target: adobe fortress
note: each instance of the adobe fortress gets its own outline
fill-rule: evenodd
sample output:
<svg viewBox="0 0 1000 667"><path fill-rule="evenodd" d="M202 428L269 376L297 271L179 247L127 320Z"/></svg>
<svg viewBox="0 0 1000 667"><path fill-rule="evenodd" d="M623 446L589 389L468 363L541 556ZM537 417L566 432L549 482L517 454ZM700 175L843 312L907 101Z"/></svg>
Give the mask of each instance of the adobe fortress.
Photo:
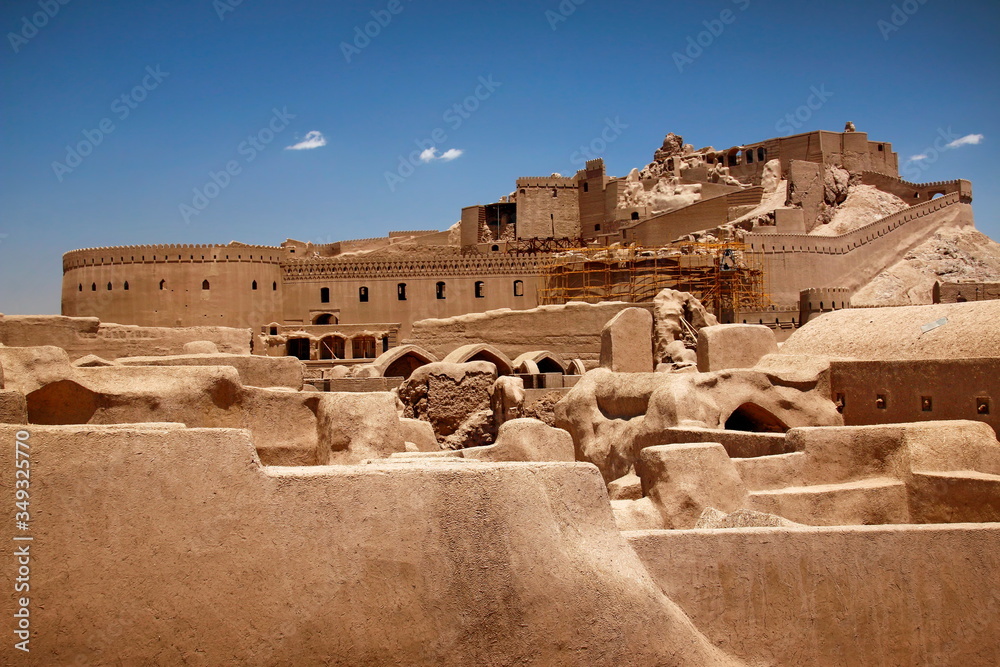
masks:
<svg viewBox="0 0 1000 667"><path fill-rule="evenodd" d="M465 207L457 230L392 232L388 237L317 245L289 240L279 246L134 246L76 250L64 255L63 314L145 326L248 326L257 331L331 325L379 325L376 346L385 350L410 336L414 321L577 301L621 300L646 303L663 287L679 287L711 301L716 315L726 322L760 323L790 331L815 312L844 307L877 276L943 229L972 229L972 189L969 180L914 185L898 178L898 158L890 143L871 141L865 133L819 131L721 150L693 148L671 133L648 166L619 179L607 176L602 160L591 161L577 175L519 178L512 193L491 204ZM343 329L334 352L314 342L305 358L351 356L351 331ZM610 275L608 263L632 261L629 272ZM648 250L630 259L603 248ZM255 352L286 353L263 340ZM932 283L922 287L929 303Z"/></svg>
<svg viewBox="0 0 1000 667"><path fill-rule="evenodd" d="M621 666L858 665L997 665L1000 657L1000 247L974 230L969 181L915 184L899 180L895 152L849 127L843 133L817 132L725 149L695 149L671 133L645 168L611 179L598 159L572 177L523 178L498 202L467 207L454 228L327 244L118 247L66 253L62 316L0 316L0 443L0 502L12 514L0 550L0 588L6 589L2 664L494 665Z"/></svg>

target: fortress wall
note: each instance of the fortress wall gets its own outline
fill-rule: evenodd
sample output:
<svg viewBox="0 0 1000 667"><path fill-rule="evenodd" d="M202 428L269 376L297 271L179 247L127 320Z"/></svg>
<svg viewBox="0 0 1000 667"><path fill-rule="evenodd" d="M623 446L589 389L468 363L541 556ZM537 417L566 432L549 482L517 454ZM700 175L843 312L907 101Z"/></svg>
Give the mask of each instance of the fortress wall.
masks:
<svg viewBox="0 0 1000 667"><path fill-rule="evenodd" d="M931 200L937 194L961 193L971 199L971 182L962 179L918 184L874 171L866 171L861 174L861 183L874 186L881 190L898 196L909 204L913 205Z"/></svg>
<svg viewBox="0 0 1000 667"><path fill-rule="evenodd" d="M402 343L417 345L442 359L451 351L463 345L482 342L495 346L513 359L526 352L545 350L558 354L567 361L576 358L596 363L600 355L602 330L605 324L622 310L631 307L652 308L652 303L638 304L619 302L604 302L596 304L573 302L563 305L547 305L525 310L500 310L441 319L429 319L413 322L411 337Z"/></svg>
<svg viewBox="0 0 1000 667"><path fill-rule="evenodd" d="M796 234L748 234L744 239L752 251L765 253L768 287L772 300L781 305L797 305L800 290L818 287L843 287L854 291L866 284L879 273L897 261L906 251L928 239L942 226L973 226L972 205L961 203L959 193L952 194L915 206L877 221L845 235L830 237Z"/></svg>
<svg viewBox="0 0 1000 667"><path fill-rule="evenodd" d="M728 219L729 206L749 204L759 204L764 190L760 186L746 190L742 190L703 200L681 209L650 218L625 231L625 240L645 246L656 246L668 244L685 235L715 227Z"/></svg>
<svg viewBox="0 0 1000 667"><path fill-rule="evenodd" d="M400 337L410 336L410 324L416 320L447 317L501 308L526 309L537 306L539 260L530 258L468 256L460 259L422 259L418 260L338 262L289 264L285 267L284 310L281 321L311 323L316 315L326 312L335 313L342 324L401 321ZM398 286L401 282L406 285L406 300L398 299ZM330 289L330 302L324 305L321 298L323 288ZM441 281L445 286L444 299L437 299L437 285ZM476 282L483 282L483 297L476 297ZM361 302L360 290L364 286L368 291L368 302ZM515 282L519 282L519 293L515 294Z"/></svg>
<svg viewBox="0 0 1000 667"><path fill-rule="evenodd" d="M567 178L546 179L538 178L529 178L517 180L517 238L547 237L564 238L577 238L580 234L580 214L578 188L575 179Z"/></svg>
<svg viewBox="0 0 1000 667"><path fill-rule="evenodd" d="M752 664L781 665L986 665L1000 662L1000 603L994 583L1000 578L1000 527L996 524L956 524L941 526L862 526L811 528L624 532L654 578L714 643Z"/></svg>
<svg viewBox="0 0 1000 667"><path fill-rule="evenodd" d="M184 354L183 346L187 343L197 341L210 341L216 344L220 352L234 354L250 354L250 331L246 329L207 326L184 328L141 327L100 322L97 318L86 318L51 316L0 316L0 343L10 347L56 346L65 349L71 361L92 354L107 359L135 356L159 356Z"/></svg>
<svg viewBox="0 0 1000 667"><path fill-rule="evenodd" d="M220 326L251 327L280 318L282 298L281 271L277 262L259 261L255 260L183 260L111 263L76 266L65 271L62 288L62 313L68 316L94 316L106 321L147 326ZM209 289L202 289L207 279Z"/></svg>

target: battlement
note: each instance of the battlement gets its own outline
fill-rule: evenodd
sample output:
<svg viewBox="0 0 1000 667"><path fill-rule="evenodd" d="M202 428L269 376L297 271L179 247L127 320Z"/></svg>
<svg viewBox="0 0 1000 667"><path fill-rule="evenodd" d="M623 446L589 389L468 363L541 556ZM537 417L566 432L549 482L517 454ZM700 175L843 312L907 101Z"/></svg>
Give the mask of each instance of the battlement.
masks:
<svg viewBox="0 0 1000 667"><path fill-rule="evenodd" d="M538 187L541 188L577 188L578 184L574 177L526 177L517 179L516 184L518 188Z"/></svg>
<svg viewBox="0 0 1000 667"><path fill-rule="evenodd" d="M412 231L389 231L388 238L430 235L438 233L442 230L414 230Z"/></svg>
<svg viewBox="0 0 1000 667"><path fill-rule="evenodd" d="M143 245L90 248L74 250L63 254L63 268L64 272L77 268L108 265L168 263L199 262L245 262L278 264L283 260L286 250L280 247L268 246L201 244L174 244L169 245Z"/></svg>

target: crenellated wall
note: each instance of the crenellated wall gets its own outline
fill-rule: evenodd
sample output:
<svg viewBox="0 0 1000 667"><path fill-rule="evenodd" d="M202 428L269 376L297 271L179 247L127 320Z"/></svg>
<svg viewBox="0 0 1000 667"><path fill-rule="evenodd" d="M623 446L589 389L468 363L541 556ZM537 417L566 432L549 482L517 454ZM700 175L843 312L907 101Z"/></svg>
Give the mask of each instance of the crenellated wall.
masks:
<svg viewBox="0 0 1000 667"><path fill-rule="evenodd" d="M744 240L751 252L764 253L767 267L767 282L772 301L780 305L798 304L800 290L821 287L841 287L855 291L898 260L906 251L928 239L941 227L971 227L973 223L972 208L957 191L886 217L844 235L831 237L802 234L747 234Z"/></svg>
<svg viewBox="0 0 1000 667"><path fill-rule="evenodd" d="M280 318L283 293L280 263L288 253L278 247L233 245L153 245L84 249L66 253L63 258L62 315L96 317L103 321L148 326L214 326L251 327Z"/></svg>

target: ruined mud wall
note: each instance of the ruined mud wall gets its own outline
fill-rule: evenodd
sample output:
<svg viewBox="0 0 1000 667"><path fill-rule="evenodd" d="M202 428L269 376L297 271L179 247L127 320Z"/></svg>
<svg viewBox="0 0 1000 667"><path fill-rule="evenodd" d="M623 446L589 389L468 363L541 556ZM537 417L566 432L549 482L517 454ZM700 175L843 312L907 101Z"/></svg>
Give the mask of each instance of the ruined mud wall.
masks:
<svg viewBox="0 0 1000 667"><path fill-rule="evenodd" d="M0 343L11 347L56 346L66 350L71 360L92 354L107 359L134 356L159 356L184 354L184 344L196 341L210 341L215 343L220 353L250 354L250 330L215 326L197 326L185 328L145 327L102 323L96 318L86 318L51 316L0 316Z"/></svg>
<svg viewBox="0 0 1000 667"><path fill-rule="evenodd" d="M576 358L596 363L600 355L602 330L605 324L623 309L636 306L650 308L653 304L633 304L621 302L609 302L590 304L577 302L561 305L549 305L521 311L498 310L443 319L430 319L418 321L413 324L411 337L402 343L417 345L441 358L460 346L476 343L487 343L496 347L513 359L527 351L548 350L568 360Z"/></svg>
<svg viewBox="0 0 1000 667"><path fill-rule="evenodd" d="M803 665L984 665L1000 663L1000 603L994 583L1000 579L1000 524L958 524L945 526L900 526L692 531L656 531L625 533L653 576L711 640L752 664Z"/></svg>

